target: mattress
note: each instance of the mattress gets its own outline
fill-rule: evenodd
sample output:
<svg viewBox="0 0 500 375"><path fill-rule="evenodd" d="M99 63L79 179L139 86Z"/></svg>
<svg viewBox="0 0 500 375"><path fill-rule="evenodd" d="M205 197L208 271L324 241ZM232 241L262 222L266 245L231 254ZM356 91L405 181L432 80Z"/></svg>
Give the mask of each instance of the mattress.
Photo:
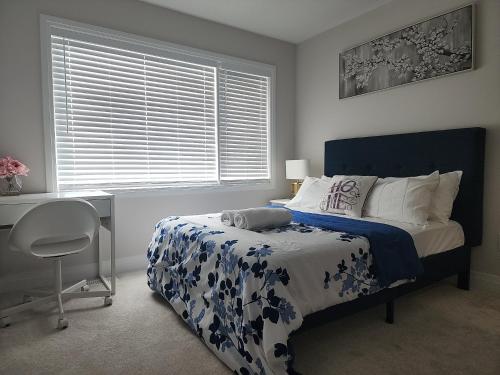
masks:
<svg viewBox="0 0 500 375"><path fill-rule="evenodd" d="M450 220L448 223L430 222L423 226L409 224L403 223L386 221L385 223L398 227L408 232L412 236L418 255L421 258L451 250L464 245L465 241L464 234L462 227L458 222Z"/></svg>
<svg viewBox="0 0 500 375"><path fill-rule="evenodd" d="M420 258L448 251L464 245L465 238L462 226L458 222L451 220L447 223L433 222L431 221L424 225L418 225L389 220L379 218L367 217L358 218L350 217L351 219L362 220L381 223L394 226L402 229L409 233L412 237L418 254ZM305 212L336 216L341 216L336 214L326 213L322 211L303 209L299 211Z"/></svg>

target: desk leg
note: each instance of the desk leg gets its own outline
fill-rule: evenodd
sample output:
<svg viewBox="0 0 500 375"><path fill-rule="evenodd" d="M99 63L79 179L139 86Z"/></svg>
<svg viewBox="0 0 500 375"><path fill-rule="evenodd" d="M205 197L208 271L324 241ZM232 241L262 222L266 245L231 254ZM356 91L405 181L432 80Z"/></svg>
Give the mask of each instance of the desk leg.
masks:
<svg viewBox="0 0 500 375"><path fill-rule="evenodd" d="M98 275L100 276L103 274L102 259L101 243L100 238L100 233L99 234L95 240L97 245L98 255ZM101 222L101 226L99 229L99 233L101 230L101 228L104 227L102 221Z"/></svg>
<svg viewBox="0 0 500 375"><path fill-rule="evenodd" d="M111 227L110 235L111 267L111 292L113 296L116 292L116 267L115 260L116 262L115 255L115 199L114 195L111 200L111 219L110 217L111 222L110 229Z"/></svg>
<svg viewBox="0 0 500 375"><path fill-rule="evenodd" d="M111 199L111 216L102 220L101 225L105 228L109 230L110 236L110 269L111 273L109 281L104 275L104 270L102 262L102 254L99 246L98 258L98 262L99 278L112 296L116 293L116 268L115 245L115 227L114 206L114 196Z"/></svg>
<svg viewBox="0 0 500 375"><path fill-rule="evenodd" d="M100 236L97 236L96 240L98 249L98 274L99 278L110 295L112 294L112 288L110 283L106 277L104 276L105 268L103 264L103 253L101 250L101 246ZM105 218L101 220L101 228L104 228L109 230L111 235L111 228L110 224L107 220L109 219Z"/></svg>

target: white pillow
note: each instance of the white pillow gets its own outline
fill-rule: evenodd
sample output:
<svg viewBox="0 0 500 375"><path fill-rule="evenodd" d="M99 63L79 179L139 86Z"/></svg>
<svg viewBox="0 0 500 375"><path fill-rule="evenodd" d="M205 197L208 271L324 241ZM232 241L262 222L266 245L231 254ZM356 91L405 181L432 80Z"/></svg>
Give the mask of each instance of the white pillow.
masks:
<svg viewBox="0 0 500 375"><path fill-rule="evenodd" d="M430 212L429 219L432 220L444 223L448 223L452 212L454 201L458 193L461 179L463 172L461 171L455 171L439 175L439 183L433 195L430 206Z"/></svg>
<svg viewBox="0 0 500 375"><path fill-rule="evenodd" d="M306 177L303 182L299 190L293 199L284 206L292 209L298 209L302 208L318 210L321 200L328 190L330 186L330 183L321 179L313 177Z"/></svg>
<svg viewBox="0 0 500 375"><path fill-rule="evenodd" d="M458 193L461 177L463 173L462 171L455 171L442 174L439 175L439 183L432 196L429 211L429 220L436 221L444 223L448 223L452 212L454 201ZM399 178L390 177L383 180L392 181L400 180ZM422 176L417 176L414 178L425 178L428 176L424 175Z"/></svg>
<svg viewBox="0 0 500 375"><path fill-rule="evenodd" d="M433 194L439 183L439 172L436 171L427 176L400 178L390 178L378 179L374 185L365 205L364 214L366 216L376 217L408 223L421 225L426 223L429 217L429 209Z"/></svg>
<svg viewBox="0 0 500 375"><path fill-rule="evenodd" d="M377 176L352 176L336 175L331 178L329 191L325 194L319 208L323 211L357 217L361 217L363 206L370 190L377 179Z"/></svg>

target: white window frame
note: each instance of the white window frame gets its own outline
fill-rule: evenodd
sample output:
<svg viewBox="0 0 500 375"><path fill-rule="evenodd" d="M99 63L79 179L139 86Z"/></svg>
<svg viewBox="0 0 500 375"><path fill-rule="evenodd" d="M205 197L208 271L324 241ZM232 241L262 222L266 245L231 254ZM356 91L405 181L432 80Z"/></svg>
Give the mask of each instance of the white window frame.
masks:
<svg viewBox="0 0 500 375"><path fill-rule="evenodd" d="M42 14L40 18L40 24L42 79L42 93L44 136L46 179L46 188L48 192L57 192L57 179L55 143L55 133L53 99L51 44L51 35L55 34L80 39L102 43L105 38L107 45L129 48L132 43L136 51L174 58L178 57L179 59L217 67L222 67L269 77L269 132L268 149L269 181L221 182L216 184L201 186L191 186L187 185L131 188L111 188L106 190L121 192L168 191L173 193L184 192L196 192L202 190L269 190L275 188L276 176L276 164L277 158L275 114L276 110L275 100L276 90L276 67L272 65L229 56L127 33Z"/></svg>

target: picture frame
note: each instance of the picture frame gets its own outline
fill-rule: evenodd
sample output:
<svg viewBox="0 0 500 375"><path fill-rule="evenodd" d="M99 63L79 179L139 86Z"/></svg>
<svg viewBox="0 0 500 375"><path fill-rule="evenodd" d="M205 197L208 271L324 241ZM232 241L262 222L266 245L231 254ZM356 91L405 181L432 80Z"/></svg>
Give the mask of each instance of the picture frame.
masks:
<svg viewBox="0 0 500 375"><path fill-rule="evenodd" d="M472 3L420 21L342 51L339 55L339 99L343 99L375 92L413 83L474 70L475 48L475 4Z"/></svg>

